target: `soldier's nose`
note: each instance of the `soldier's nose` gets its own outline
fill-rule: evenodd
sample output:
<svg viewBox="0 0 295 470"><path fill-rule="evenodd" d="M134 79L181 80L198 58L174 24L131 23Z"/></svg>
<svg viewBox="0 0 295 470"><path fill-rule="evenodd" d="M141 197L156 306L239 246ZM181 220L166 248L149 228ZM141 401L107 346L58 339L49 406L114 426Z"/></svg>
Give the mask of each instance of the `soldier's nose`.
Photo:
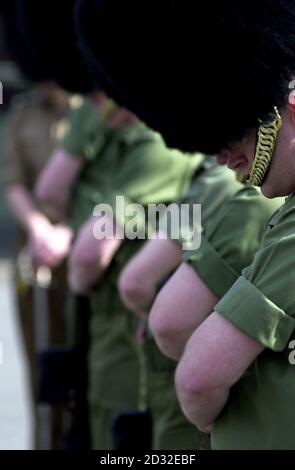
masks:
<svg viewBox="0 0 295 470"><path fill-rule="evenodd" d="M229 159L228 157L227 164L228 168L232 170L236 170L243 167L248 164L248 160L245 154L241 154L237 153L235 154L230 154Z"/></svg>

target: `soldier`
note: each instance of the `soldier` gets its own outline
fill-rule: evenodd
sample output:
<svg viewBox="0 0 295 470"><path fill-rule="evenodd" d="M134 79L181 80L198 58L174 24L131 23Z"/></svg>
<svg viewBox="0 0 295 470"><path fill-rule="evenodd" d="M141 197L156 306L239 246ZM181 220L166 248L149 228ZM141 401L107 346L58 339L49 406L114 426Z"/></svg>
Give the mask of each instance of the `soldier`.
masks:
<svg viewBox="0 0 295 470"><path fill-rule="evenodd" d="M40 176L36 188L36 193L39 200L55 210L62 208L65 221L68 225L72 224L77 234L79 227L73 220L74 203L73 192L81 176L92 163L92 159L96 158L95 152L104 140L105 134L105 122L107 118L115 109L114 104L104 97L101 92L92 92L91 97L96 100L97 106L93 105L87 98L76 97L76 106L69 115L67 129L64 139L59 144ZM89 299L84 295L75 295L67 289L67 299L64 314L66 325L66 341L69 349L67 355L70 362L72 371L70 380L67 386L69 394L67 399L68 405L66 412L64 444L65 448L79 448L86 449L90 447L89 434L89 423L86 397L88 380L87 373L87 357L89 345L88 324L90 312Z"/></svg>
<svg viewBox="0 0 295 470"><path fill-rule="evenodd" d="M151 131L132 114L125 109L118 108L111 115L103 132L99 128L85 143L81 156L76 155L75 142L79 141L73 125L65 140L60 146L67 153L80 158L84 164L80 165L81 172L74 186L70 222L76 233L76 239L70 263L69 279L73 291L79 294L88 294L91 302L91 316L90 331L91 337L89 362L90 376L89 401L92 425L93 447L98 448L112 448L111 421L114 415L123 412L136 412L145 410L145 373L143 359L136 336L138 321L131 316L120 301L116 285L119 272L129 258L142 244L141 240L124 241L122 237L118 240L114 238L110 240L96 240L93 235L93 227L98 221L91 216L95 205L101 203L108 204L114 211L117 196L124 196L126 206L132 202L140 203L145 207L150 203L173 201L188 189L195 167L195 160L177 151L167 149L159 135ZM124 215L125 205L110 218L105 218L106 224L115 225L118 231L127 225L129 218ZM146 222L145 215L137 220L138 230L143 230ZM67 65L68 76L75 71ZM34 30L34 23L30 23L31 35ZM60 37L55 30L55 38L58 42ZM38 46L43 43L40 39Z"/></svg>
<svg viewBox="0 0 295 470"><path fill-rule="evenodd" d="M64 339L61 318L58 314L58 310L63 301L65 281L65 268L61 265L69 250L73 231L61 224L56 214L48 211L46 207L39 205L34 194L34 184L39 174L47 162L54 147L64 130L65 118L70 106L69 96L51 81L47 71L24 46L21 40L15 20L14 2L9 2L1 11L3 15L6 41L8 49L27 79L39 81L33 90L16 97L11 104L6 131L5 151L6 155L5 178L5 192L9 206L18 224L17 244L14 262L14 277L17 301L17 309L29 366L29 379L34 402L35 422L35 444L39 448L41 423L36 413L36 395L38 379L36 345L39 340L39 334L36 329L36 320L40 312L36 312L37 304L37 278L43 268L53 270L51 282L43 299L46 304L41 308L48 308L50 315L50 323L49 340L51 344L62 344ZM52 423L48 424L50 440L54 449L60 448L61 413L59 407L55 407L51 415Z"/></svg>
<svg viewBox="0 0 295 470"><path fill-rule="evenodd" d="M200 297L199 287L204 283L212 292L216 303L227 291L239 276L243 268L250 264L259 246L265 223L271 214L282 204L282 200L269 201L262 196L259 190L248 185L244 187L234 179L234 174L226 176L224 170L212 163L204 156L202 169L197 172L190 192L181 200L180 204L202 204L202 215L201 244L200 249L183 251L184 262L171 277L154 300L160 284L181 264L181 240L163 239L152 240L132 259L124 269L120 277L120 292L127 306L139 314L145 313L146 319L152 303L149 322L160 349L173 360L166 359L158 350L150 334L145 342L145 351L148 367L149 390L148 403L153 419L153 449L195 449L208 448L205 434L197 434L196 429L189 424L180 411L175 392L174 377L177 363L189 338L198 324L199 316L205 307L210 314L213 304L206 304L206 298Z"/></svg>
<svg viewBox="0 0 295 470"><path fill-rule="evenodd" d="M145 41L146 29L138 22L128 23L129 6L134 14L136 7L135 2L124 2L125 17L120 15L120 22L128 33L141 39L141 57L145 58L154 44L152 59L162 81L151 83L149 96L143 95L140 89L152 68L150 63L136 63L137 75L134 68L114 69L115 57L104 53L103 63L114 82L129 84L122 91L122 96L131 96L135 107L161 127L165 125L167 138L177 140L180 147L221 151L231 168L240 170L250 183L261 187L263 194L269 197L288 196L286 202L268 222L259 248L253 261L217 305L211 315L200 315L199 325L187 345L176 377L178 392L185 413L200 429L211 432L213 449L294 449L294 422L291 405L294 387L294 374L288 358L288 344L293 345L294 327L293 253L294 249L294 147L295 127L293 99L289 97L295 73L294 30L294 2L281 0L240 3L228 1L211 2L202 6L193 2L162 2L161 6L148 2L148 12L154 12L152 45ZM170 53L173 54L173 66L178 70L185 66L184 93L188 93L199 114L195 119L176 122L165 110L170 87L163 87L164 81L173 88L181 77L176 73L174 82L168 67ZM216 83L221 91L218 96L218 110L221 115L212 132L212 119L216 110L216 96L212 91ZM99 18L104 25L108 17L91 15L91 19L101 33ZM199 294L215 302L213 294L202 284ZM98 2L112 9L111 19L119 13L112 2ZM195 60L203 72L195 72L191 57ZM176 107L179 111L188 104L183 96L183 101ZM138 84L133 94L133 79ZM200 132L192 132L195 123ZM178 27L179 35L171 34ZM221 72L216 79L216 70Z"/></svg>
<svg viewBox="0 0 295 470"><path fill-rule="evenodd" d="M123 239L95 240L93 230L99 218L91 216L94 206L99 203L108 204L115 211L117 196L124 196L126 205L131 202L146 205L150 203L169 202L173 200L187 188L195 166L194 160L176 151L168 150L164 145L159 135L149 130L129 112L118 109L113 115L104 134L104 139L96 138L92 144L94 150L75 185L72 202L71 224L77 233L70 263L69 280L73 291L78 294L89 295L91 306L89 374L89 402L92 427L93 447L99 449L109 449L113 447L111 431L111 422L115 414L125 412L144 411L146 406L144 377L145 369L141 352L136 336L138 321L130 316L128 311L120 301L116 285L118 276L122 267L143 242L139 240L123 241ZM125 206L119 212L115 212L115 220L106 217L105 223L116 226L115 232L120 232L129 221L124 214ZM65 148L72 147L69 135L64 144ZM145 220L138 220L138 230L145 226ZM166 171L167 163L171 163L170 170ZM91 144L88 140L87 144L88 150Z"/></svg>
<svg viewBox="0 0 295 470"><path fill-rule="evenodd" d="M40 314L39 310L48 309L49 320L48 340L51 345L62 345L65 340L60 308L64 300L64 291L66 283L66 274L64 262L70 248L72 236L72 230L63 224L57 214L38 203L33 190L34 184L39 173L48 160L57 141L58 132L63 132L63 114L65 110L66 97L60 90L60 96L53 88L44 84L34 91L15 97L10 109L6 135L6 150L5 187L7 202L19 226L14 271L18 311L30 368L29 372L34 402L36 402L38 377L37 360L37 351L41 346L37 319ZM59 407L55 407L52 417L52 447L56 449L60 448L61 413ZM41 291L38 282L42 283L42 271L47 278L42 298L36 293ZM40 425L39 418L36 423L37 436ZM37 437L37 447L41 445Z"/></svg>
<svg viewBox="0 0 295 470"><path fill-rule="evenodd" d="M21 28L25 43L38 59L45 61L53 78L62 86L72 91L76 90L91 95L91 100L96 104L95 109L87 99L75 98L75 108L69 118L65 139L58 146L40 178L36 188L36 192L39 199L55 210L61 210L65 218L73 224L77 231L79 226L75 224L73 215L72 194L73 187L81 175L87 173L92 183L90 167L94 158L99 156L99 150L105 140L103 120L114 110L114 105L99 91L95 90L81 59L76 44L74 26L72 19L71 12L73 1L58 5L59 15L57 19L53 6L47 9L46 17L48 22L40 28L40 20L43 14L43 6L29 1L20 3L20 12ZM87 370L86 357L89 345L88 334L88 318L89 304L87 296L79 296L67 295L67 304L65 309L66 333L69 350L64 352L63 357L55 356L57 361L56 367L60 368L60 363L69 364L63 375L67 380L66 388L67 394L65 398L67 402L65 421L65 438L62 445L66 448L86 448L90 445L87 441L88 429L88 415L85 403L87 388ZM50 33L50 18L55 24L55 34L53 38ZM68 58L65 68L64 59L64 53ZM69 369L74 372L68 378ZM58 47L61 40L62 46ZM87 199L85 204L90 204ZM82 216L81 222L85 221Z"/></svg>
<svg viewBox="0 0 295 470"><path fill-rule="evenodd" d="M9 160L7 171L7 197L16 215L29 233L30 256L28 261L27 251L19 257L17 277L22 317L25 317L25 338L32 365L34 395L38 394L38 401L54 403L58 413L52 416L52 432L48 432L51 419L44 415L42 406L38 408L38 447L60 448L66 445L62 438L62 407L60 395L61 386L57 387L52 369L56 372L67 356L64 344L63 308L66 301L66 274L64 265L54 270L50 288L46 290L39 287L40 275L44 273L44 267L54 268L64 259L70 249L72 234L71 228L60 223L64 216L64 200L60 200L54 211L44 204L39 204L35 195L34 187L37 177L46 164L58 141L63 135L67 126L67 114L71 107L75 105L77 98L70 101L69 95L56 85L57 81L70 92L66 73L55 75L56 70L52 70L52 63L46 61L45 56L40 57L31 46L23 28L22 15L22 2L17 1L3 3L6 32L10 50L26 75L43 83L38 91L20 100L15 105L8 129ZM93 88L87 74L80 75L78 69L75 73L75 92L90 92ZM68 60L68 64L79 65L79 55L74 47L74 53ZM50 281L50 272L46 269L46 283ZM55 47L52 57L60 58ZM36 348L38 352L38 368L36 368ZM35 265L38 269L37 276L33 273ZM48 332L45 327L48 322L50 327ZM81 443L76 440L75 449ZM37 288L31 289L32 281ZM31 270L30 257L34 263ZM33 329L39 332L34 336Z"/></svg>

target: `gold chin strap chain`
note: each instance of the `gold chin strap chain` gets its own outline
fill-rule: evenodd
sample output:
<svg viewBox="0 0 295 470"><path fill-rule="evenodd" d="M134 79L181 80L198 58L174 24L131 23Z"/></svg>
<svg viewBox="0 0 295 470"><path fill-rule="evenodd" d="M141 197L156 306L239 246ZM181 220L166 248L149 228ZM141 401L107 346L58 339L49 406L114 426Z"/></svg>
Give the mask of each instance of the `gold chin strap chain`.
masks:
<svg viewBox="0 0 295 470"><path fill-rule="evenodd" d="M241 183L244 184L248 183L247 182L247 180L244 175L242 171L241 170L237 170L236 173L236 180Z"/></svg>
<svg viewBox="0 0 295 470"><path fill-rule="evenodd" d="M269 169L272 160L278 137L282 124L282 119L276 106L274 108L273 113L270 114L270 122L265 122L259 121L258 138L255 157L250 175L246 182L252 185L261 187Z"/></svg>

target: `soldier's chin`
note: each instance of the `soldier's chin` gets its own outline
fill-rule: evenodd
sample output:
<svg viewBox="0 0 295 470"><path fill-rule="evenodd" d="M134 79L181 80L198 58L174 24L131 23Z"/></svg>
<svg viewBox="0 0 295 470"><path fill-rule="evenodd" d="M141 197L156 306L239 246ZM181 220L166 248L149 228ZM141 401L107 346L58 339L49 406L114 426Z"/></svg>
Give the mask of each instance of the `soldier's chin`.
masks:
<svg viewBox="0 0 295 470"><path fill-rule="evenodd" d="M277 197L281 197L288 196L287 192L285 195L284 191L280 190L277 185L272 184L268 177L267 177L265 181L263 183L261 187L261 194L267 198L272 199Z"/></svg>
<svg viewBox="0 0 295 470"><path fill-rule="evenodd" d="M270 198L270 199L276 196L273 196L271 191L270 190L266 185L262 185L261 190L262 195L266 197L266 198Z"/></svg>

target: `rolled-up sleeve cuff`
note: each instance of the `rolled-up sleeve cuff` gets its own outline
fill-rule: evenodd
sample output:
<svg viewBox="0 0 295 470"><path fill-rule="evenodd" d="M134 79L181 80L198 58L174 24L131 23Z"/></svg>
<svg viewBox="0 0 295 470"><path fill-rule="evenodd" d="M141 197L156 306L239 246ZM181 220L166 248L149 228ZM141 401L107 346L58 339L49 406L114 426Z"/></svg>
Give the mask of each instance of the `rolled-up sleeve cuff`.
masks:
<svg viewBox="0 0 295 470"><path fill-rule="evenodd" d="M222 298L226 292L230 289L237 279L238 279L239 275L224 259L214 248L206 238L202 237L201 247L198 251L184 253L183 261L191 265L203 281L218 298Z"/></svg>
<svg viewBox="0 0 295 470"><path fill-rule="evenodd" d="M215 311L217 312L246 334L259 342L266 347L274 351L281 351L285 350L292 334L295 328L295 319L288 315L268 298L253 284L244 277L240 277L234 285L229 291L215 307Z"/></svg>

